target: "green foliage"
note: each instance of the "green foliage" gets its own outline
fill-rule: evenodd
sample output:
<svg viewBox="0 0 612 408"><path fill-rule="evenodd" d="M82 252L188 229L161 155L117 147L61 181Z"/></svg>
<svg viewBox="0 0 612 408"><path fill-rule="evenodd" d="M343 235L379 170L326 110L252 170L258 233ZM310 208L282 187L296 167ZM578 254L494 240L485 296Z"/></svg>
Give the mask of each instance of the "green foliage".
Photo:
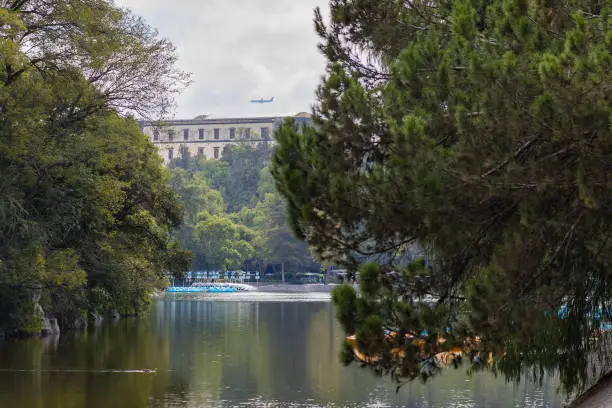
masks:
<svg viewBox="0 0 612 408"><path fill-rule="evenodd" d="M210 215L202 213L201 219L196 225L193 232L194 236L194 240L199 250L205 254L206 258L206 266L210 269L234 269L240 267L245 260L253 256L253 249L247 240L242 239L238 226L231 221L226 215Z"/></svg>
<svg viewBox="0 0 612 408"><path fill-rule="evenodd" d="M268 167L270 151L265 144L228 146L224 151L221 160L211 160L195 157L177 159L172 164L170 184L177 193L185 209L185 223L175 234L182 245L193 252L193 269L218 269L257 268L263 273L268 266L277 265L291 272L319 270L306 244L294 238L288 226L284 202L276 192L273 179Z"/></svg>
<svg viewBox="0 0 612 408"><path fill-rule="evenodd" d="M331 0L331 19L327 25L317 11L316 24L329 65L314 106L314 127L302 130L289 120L276 133L278 144L271 167L278 189L286 201L292 229L324 260L343 262L354 272L363 261L374 261L381 267L365 266L352 326L374 340L369 311L357 312L361 307L374 309L383 326L407 332L443 333L451 344L460 344L465 336L481 336L480 353L494 353L493 367L514 380L535 367L539 376L550 369L558 369L567 391L582 387L596 360L610 361L606 337L593 334L600 321L611 319L607 312L595 320L596 310L611 303L610 215L606 204L612 197L608 181L612 114L612 37L610 33L612 5L605 1L481 1L407 2L392 0ZM401 359L385 358L372 365L375 370L414 379L417 367ZM561 304L568 306L565 320L556 315ZM422 255L429 261L409 266L410 261Z"/></svg>
<svg viewBox="0 0 612 408"><path fill-rule="evenodd" d="M187 155L179 157L173 161L171 167L187 169L190 174L196 172L207 181L211 188L221 193L225 202L227 213L239 212L243 207L255 205L259 199L263 198L258 190L261 174L263 172L271 152L267 143L239 145L227 146L224 150L220 161L208 160L203 157L197 158L191 158Z"/></svg>
<svg viewBox="0 0 612 408"><path fill-rule="evenodd" d="M168 183L168 176L154 147L142 133L134 120L120 116L116 109L124 113L137 110L136 105L151 114L167 110L173 92L163 84L170 72L178 73L173 66L174 56L171 44L159 39L147 25L106 1L9 2L0 7L0 171L2 178L0 186L0 289L2 296L0 327L10 334L39 332L43 313L57 317L62 327L71 327L75 320L86 317L88 312L136 312L144 309L169 268L170 259L179 260L180 248L171 245L170 231L180 225L182 209ZM142 93L158 86L157 95L147 94L151 104L139 106ZM143 80L130 89L123 80Z"/></svg>
<svg viewBox="0 0 612 408"><path fill-rule="evenodd" d="M60 70L78 72L104 101L91 101L90 110L105 105L124 113L156 118L167 116L173 109L173 99L190 81L190 76L176 68L177 57L174 46L167 40L159 37L158 33L140 18L106 0L58 0L51 3L41 0L3 2L1 8L0 21L6 21L0 27L0 35L6 47L25 50L21 59L7 62L4 80L6 85L33 70L46 74ZM73 113L84 118L88 113L88 109Z"/></svg>
<svg viewBox="0 0 612 408"><path fill-rule="evenodd" d="M356 316L357 302L357 295L355 291L351 286L346 285L342 285L335 288L332 293L332 299L334 304L338 305L337 312L337 317L346 333L354 333L356 330L356 324L357 320Z"/></svg>
<svg viewBox="0 0 612 408"><path fill-rule="evenodd" d="M236 212L245 206L251 206L264 197L258 196L258 186L260 177L260 173L265 166L270 154L270 148L268 143L259 143L254 146L245 145L241 146L228 146L223 150L222 159L228 166L227 178L223 182L219 189L222 193L226 202L228 212Z"/></svg>

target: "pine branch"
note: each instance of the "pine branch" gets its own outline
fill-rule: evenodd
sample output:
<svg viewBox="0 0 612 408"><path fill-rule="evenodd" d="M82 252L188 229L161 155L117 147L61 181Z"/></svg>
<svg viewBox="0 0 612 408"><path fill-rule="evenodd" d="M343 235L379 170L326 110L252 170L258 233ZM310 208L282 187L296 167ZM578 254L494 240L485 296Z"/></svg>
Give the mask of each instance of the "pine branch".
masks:
<svg viewBox="0 0 612 408"><path fill-rule="evenodd" d="M525 152L534 144L539 140L538 136L535 138L530 140L526 142L520 147L507 159L492 169L480 175L480 179L485 179L491 175L496 173L506 167L510 163L518 158Z"/></svg>

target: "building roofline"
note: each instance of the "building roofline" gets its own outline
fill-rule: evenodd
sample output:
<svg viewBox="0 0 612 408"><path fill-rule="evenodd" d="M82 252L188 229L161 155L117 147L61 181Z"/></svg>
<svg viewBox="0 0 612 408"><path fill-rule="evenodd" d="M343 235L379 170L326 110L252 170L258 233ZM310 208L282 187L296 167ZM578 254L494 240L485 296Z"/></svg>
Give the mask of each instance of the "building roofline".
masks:
<svg viewBox="0 0 612 408"><path fill-rule="evenodd" d="M172 126L183 125L200 125L223 124L243 124L266 123L272 123L290 117L295 117L293 116L268 116L264 117L249 117L221 118L199 119L181 119L171 120L149 121L141 120L137 122L141 127L148 126L152 126L157 124L163 126L174 125Z"/></svg>

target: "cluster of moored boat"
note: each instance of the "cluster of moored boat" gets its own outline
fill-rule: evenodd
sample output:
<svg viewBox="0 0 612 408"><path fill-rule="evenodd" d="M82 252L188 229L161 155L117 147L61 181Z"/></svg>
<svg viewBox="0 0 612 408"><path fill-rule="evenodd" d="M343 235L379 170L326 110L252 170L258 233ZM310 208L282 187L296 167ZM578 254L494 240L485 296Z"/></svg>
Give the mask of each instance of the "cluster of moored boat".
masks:
<svg viewBox="0 0 612 408"><path fill-rule="evenodd" d="M417 346L419 350L417 358L423 363L428 362L433 362L443 367L449 365L462 356L463 350L458 347L453 347L443 351L432 353L425 352L425 338L428 334L424 334L423 337L418 337L407 335L406 336L412 343ZM345 338L351 348L356 359L369 364L376 363L381 357L377 355L367 355L361 352L358 348L356 335L352 335ZM402 358L406 357L406 351L399 348L395 348L390 351L396 357ZM385 337L390 339L398 335L397 332L385 330ZM440 348L447 341L442 337L438 337L436 344L436 348ZM476 338L476 343L480 340Z"/></svg>
<svg viewBox="0 0 612 408"><path fill-rule="evenodd" d="M252 291L257 289L251 285L234 283L222 283L197 283L190 286L173 286L168 288L166 292L171 293L229 293L241 291Z"/></svg>
<svg viewBox="0 0 612 408"><path fill-rule="evenodd" d="M449 348L444 351L436 352L427 352L425 346L428 335L426 330L416 336L406 334L407 339L414 345L418 347L419 351L417 357L422 363L429 362L434 362L442 367L448 366L463 355L464 351L471 350L481 342L477 336L475 339L465 339L464 344L464 348L457 347ZM605 311L600 307L596 312L592 314L595 319L600 321L597 329L600 333L612 331L612 323L608 320L612 313L612 306L607 306ZM356 335L352 335L345 338L351 348L356 359L364 363L375 363L380 360L381 356L377 355L366 355L358 349ZM399 348L395 348L390 351L394 357L403 358L406 356L406 352ZM443 345L447 340L440 336L436 340L434 350L444 349ZM568 313L566 305L562 305L557 313L561 319L565 319ZM384 331L385 338L391 340L399 334L389 330ZM487 362L491 362L492 355L488 355ZM477 354L477 359L481 360L479 354Z"/></svg>
<svg viewBox="0 0 612 408"><path fill-rule="evenodd" d="M188 287L169 287L167 290L168 293L196 293L200 292L215 293L238 292L238 289L230 287L198 287L190 286Z"/></svg>

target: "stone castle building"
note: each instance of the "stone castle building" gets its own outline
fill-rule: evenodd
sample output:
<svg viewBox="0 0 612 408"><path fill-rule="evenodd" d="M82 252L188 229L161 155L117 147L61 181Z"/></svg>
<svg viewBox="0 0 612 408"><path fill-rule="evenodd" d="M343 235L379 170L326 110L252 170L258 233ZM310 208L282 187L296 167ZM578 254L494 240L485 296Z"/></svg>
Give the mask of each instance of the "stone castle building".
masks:
<svg viewBox="0 0 612 408"><path fill-rule="evenodd" d="M203 115L190 120L174 120L162 122L154 122L144 121L140 122L140 127L158 148L159 153L166 165L173 159L179 157L182 151L188 150L191 156L202 156L208 159L219 159L225 146L243 143L269 143L273 141L273 135L278 126L286 117L282 116L264 117L220 118L208 118ZM311 120L309 113L300 113L293 116L298 123L309 124Z"/></svg>

